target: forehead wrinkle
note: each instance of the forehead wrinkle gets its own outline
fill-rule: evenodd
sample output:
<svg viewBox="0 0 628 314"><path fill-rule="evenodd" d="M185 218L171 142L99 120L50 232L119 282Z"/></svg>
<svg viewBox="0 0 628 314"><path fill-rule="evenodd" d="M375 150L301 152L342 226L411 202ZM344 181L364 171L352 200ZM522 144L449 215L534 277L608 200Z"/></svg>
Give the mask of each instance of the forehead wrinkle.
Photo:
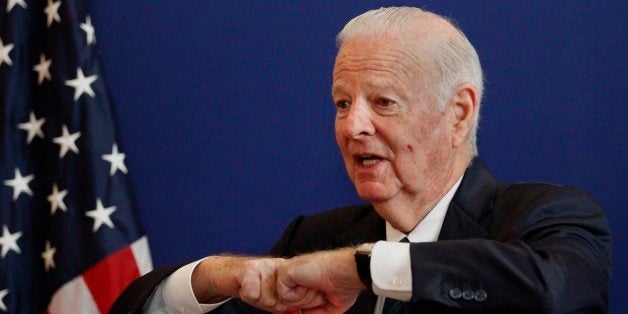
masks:
<svg viewBox="0 0 628 314"><path fill-rule="evenodd" d="M335 81L338 80L338 77L345 72L364 72L385 73L393 77L396 81L400 83L406 88L408 88L406 82L410 81L410 77L409 77L407 72L401 69L393 69L385 64L375 64L371 63L365 65L360 62L343 62L343 64L339 64L334 71L333 75ZM377 82L381 82L386 80L379 76L375 76L378 78Z"/></svg>
<svg viewBox="0 0 628 314"><path fill-rule="evenodd" d="M341 54L338 56L336 65L332 76L336 77L346 71L379 71L387 73L391 75L406 88L410 90L417 85L421 73L426 73L424 64L421 62L420 58L406 49L391 49L385 50L379 49L372 53L367 52L361 55L353 55Z"/></svg>
<svg viewBox="0 0 628 314"><path fill-rule="evenodd" d="M389 67L402 73L405 74L406 78L410 79L406 69L408 66L404 64L404 57L394 54L378 53L377 55L355 56L340 56L336 65L336 69L345 65L351 67L358 67L359 69L361 63L368 65L370 64L376 66Z"/></svg>

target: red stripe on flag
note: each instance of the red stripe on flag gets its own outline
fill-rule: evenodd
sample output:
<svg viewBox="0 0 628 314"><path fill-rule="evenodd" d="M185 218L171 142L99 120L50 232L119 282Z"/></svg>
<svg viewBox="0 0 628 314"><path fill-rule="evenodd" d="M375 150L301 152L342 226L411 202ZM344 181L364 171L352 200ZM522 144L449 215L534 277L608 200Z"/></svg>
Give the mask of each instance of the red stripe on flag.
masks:
<svg viewBox="0 0 628 314"><path fill-rule="evenodd" d="M110 255L83 273L83 277L99 309L102 313L106 313L122 290L133 280L139 277L139 271L130 246L128 246Z"/></svg>

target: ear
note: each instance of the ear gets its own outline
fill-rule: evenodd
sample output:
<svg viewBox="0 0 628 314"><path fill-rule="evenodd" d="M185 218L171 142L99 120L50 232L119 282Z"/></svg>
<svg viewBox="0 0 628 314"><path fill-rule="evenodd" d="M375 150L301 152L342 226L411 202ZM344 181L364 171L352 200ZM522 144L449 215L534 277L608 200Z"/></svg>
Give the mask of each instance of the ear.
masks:
<svg viewBox="0 0 628 314"><path fill-rule="evenodd" d="M452 147L457 148L461 146L468 141L468 136L472 129L474 120L479 108L477 90L473 84L465 83L458 86L453 93L450 104L452 123Z"/></svg>

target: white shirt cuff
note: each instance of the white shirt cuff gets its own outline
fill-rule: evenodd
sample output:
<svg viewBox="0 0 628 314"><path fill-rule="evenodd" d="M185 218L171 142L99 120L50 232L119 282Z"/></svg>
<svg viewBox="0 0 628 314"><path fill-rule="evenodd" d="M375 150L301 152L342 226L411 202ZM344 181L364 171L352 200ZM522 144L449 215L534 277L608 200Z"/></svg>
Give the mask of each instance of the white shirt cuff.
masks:
<svg viewBox="0 0 628 314"><path fill-rule="evenodd" d="M370 266L373 285L372 286L373 290L376 295L383 296L403 301L410 301L412 296L412 275L411 270L410 247L409 243L379 241L374 246L371 253L371 259Z"/></svg>
<svg viewBox="0 0 628 314"><path fill-rule="evenodd" d="M192 274L195 268L203 259L202 259L186 265L177 270L168 277L158 286L153 294L144 307L145 312L152 313L170 313L174 312L183 313L203 313L210 312L229 300L214 304L200 304L193 293L191 282Z"/></svg>

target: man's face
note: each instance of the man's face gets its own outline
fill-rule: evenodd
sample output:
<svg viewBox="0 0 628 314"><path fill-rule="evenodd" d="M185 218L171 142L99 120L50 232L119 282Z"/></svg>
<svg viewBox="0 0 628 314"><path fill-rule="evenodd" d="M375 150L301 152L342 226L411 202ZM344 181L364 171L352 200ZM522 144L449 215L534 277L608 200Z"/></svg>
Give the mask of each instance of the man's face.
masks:
<svg viewBox="0 0 628 314"><path fill-rule="evenodd" d="M374 204L398 200L413 206L428 206L440 198L451 172L453 158L448 110L439 112L425 61L419 61L402 40L388 36L378 36L366 38L353 38L344 43L337 56L333 74L332 96L337 109L335 124L336 139L343 157L348 174L361 198Z"/></svg>

